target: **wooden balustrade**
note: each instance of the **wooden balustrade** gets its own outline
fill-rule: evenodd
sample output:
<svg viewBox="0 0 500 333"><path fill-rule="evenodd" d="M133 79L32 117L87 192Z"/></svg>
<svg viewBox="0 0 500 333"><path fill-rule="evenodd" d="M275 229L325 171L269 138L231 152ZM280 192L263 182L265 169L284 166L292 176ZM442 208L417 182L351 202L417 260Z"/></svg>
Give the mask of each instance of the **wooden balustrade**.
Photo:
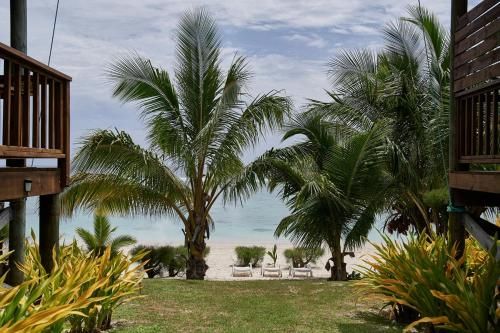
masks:
<svg viewBox="0 0 500 333"><path fill-rule="evenodd" d="M500 163L500 138L499 134L500 122L499 116L500 68L500 2L496 0L484 0L471 10L459 18L455 35L455 51L453 67L454 73L454 83L457 135L455 143L459 163L466 164Z"/></svg>
<svg viewBox="0 0 500 333"><path fill-rule="evenodd" d="M58 158L58 168L62 169L62 183L66 185L69 178L70 140L70 77L29 57L22 53L1 43L0 44L0 66L3 66L3 72L0 78L0 118L2 122L0 140L0 158L6 159L25 158Z"/></svg>

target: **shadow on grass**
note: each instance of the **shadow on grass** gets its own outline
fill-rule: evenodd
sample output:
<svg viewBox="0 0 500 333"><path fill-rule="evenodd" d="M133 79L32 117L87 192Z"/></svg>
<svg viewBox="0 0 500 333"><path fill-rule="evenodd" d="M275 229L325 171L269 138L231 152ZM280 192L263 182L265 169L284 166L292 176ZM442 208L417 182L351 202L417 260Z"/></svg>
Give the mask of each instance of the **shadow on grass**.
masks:
<svg viewBox="0 0 500 333"><path fill-rule="evenodd" d="M337 323L336 326L340 333L363 332L369 332L373 333L384 332L402 332L403 326L391 323L389 320L376 313L368 311L358 311L354 314L353 318L362 322L354 323Z"/></svg>

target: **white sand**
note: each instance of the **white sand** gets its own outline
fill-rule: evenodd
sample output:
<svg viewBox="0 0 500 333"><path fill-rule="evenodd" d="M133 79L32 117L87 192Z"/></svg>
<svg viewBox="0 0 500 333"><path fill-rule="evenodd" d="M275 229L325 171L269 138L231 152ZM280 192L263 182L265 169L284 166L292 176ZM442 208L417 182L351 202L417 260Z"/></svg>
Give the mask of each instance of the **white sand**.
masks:
<svg viewBox="0 0 500 333"><path fill-rule="evenodd" d="M206 275L206 280L220 280L224 281L231 280L250 280L277 279L277 277L262 277L260 267L254 268L252 277L231 277L231 265L236 262L236 255L233 249L237 246L262 246L266 247L266 251L271 250L275 243L248 243L212 242L208 241L207 244L210 248L210 252L207 258L208 269ZM351 273L355 266L363 264L362 260L367 258L367 256L373 253L373 246L367 243L364 248L355 252L355 257L353 258L346 256L345 261L347 264L347 271ZM286 241L280 241L276 242L278 254L277 265L281 265L284 279L288 279L288 265L283 255L285 249L293 247L291 243ZM326 278L330 276L330 272L324 269L327 259L331 257L330 253L325 253L325 255L318 260L316 264L313 264L313 276L316 277ZM264 265L273 262L267 254L264 258Z"/></svg>

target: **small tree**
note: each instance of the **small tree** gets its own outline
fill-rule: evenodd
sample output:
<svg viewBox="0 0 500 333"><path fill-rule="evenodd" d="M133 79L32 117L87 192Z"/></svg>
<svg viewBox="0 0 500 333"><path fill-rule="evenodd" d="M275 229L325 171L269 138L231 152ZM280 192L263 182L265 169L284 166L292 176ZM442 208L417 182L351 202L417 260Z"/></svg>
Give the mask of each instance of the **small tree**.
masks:
<svg viewBox="0 0 500 333"><path fill-rule="evenodd" d="M76 231L77 235L81 238L89 252L91 251L98 256L102 255L108 246L111 248L111 255L113 256L117 254L123 247L130 246L136 243L136 239L128 235L123 235L113 238L112 239L112 234L116 231L117 227L112 227L107 217L98 215L94 215L94 229L92 234L92 232L82 228L77 228Z"/></svg>
<svg viewBox="0 0 500 333"><path fill-rule="evenodd" d="M291 214L280 221L275 232L276 236L287 236L300 247L309 248L318 248L327 245L334 259L334 268L331 272L333 280L344 280L348 278L342 254L347 251L352 251L363 244L367 235L375 222L376 214L383 204L384 193L390 185L390 178L386 175L384 168L387 156L385 141L387 133L383 123L370 124L364 128L331 121L331 115L317 106L294 117L289 124L283 139L301 136L302 140L289 147L268 151L253 164L239 185L249 191L265 185L272 191L277 189L290 208Z"/></svg>
<svg viewBox="0 0 500 333"><path fill-rule="evenodd" d="M277 266L276 265L277 257L277 246L275 243L272 250L267 252L267 255L272 259L273 263L273 267Z"/></svg>

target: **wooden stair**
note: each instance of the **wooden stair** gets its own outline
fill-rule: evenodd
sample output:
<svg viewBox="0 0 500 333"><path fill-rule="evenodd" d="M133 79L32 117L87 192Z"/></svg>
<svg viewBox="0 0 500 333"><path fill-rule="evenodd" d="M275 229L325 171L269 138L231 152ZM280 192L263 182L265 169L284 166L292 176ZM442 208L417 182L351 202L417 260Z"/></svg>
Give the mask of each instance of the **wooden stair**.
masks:
<svg viewBox="0 0 500 333"><path fill-rule="evenodd" d="M468 214L464 214L464 222L465 228L469 234L473 236L480 244L483 248L489 251L491 249L495 246L497 247L496 256L496 260L500 262L500 247L498 244L498 237L500 237L500 227L483 219L479 218L475 218Z"/></svg>

